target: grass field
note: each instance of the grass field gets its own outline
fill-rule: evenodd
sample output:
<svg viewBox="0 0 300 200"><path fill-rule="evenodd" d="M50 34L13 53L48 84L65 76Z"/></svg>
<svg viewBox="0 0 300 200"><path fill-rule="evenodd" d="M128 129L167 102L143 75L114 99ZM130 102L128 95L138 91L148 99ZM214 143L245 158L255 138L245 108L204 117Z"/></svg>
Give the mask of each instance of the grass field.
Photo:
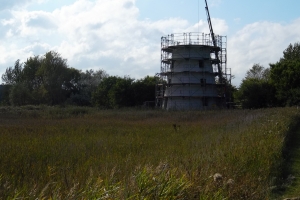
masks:
<svg viewBox="0 0 300 200"><path fill-rule="evenodd" d="M235 110L191 112L168 112L153 110L94 110L90 108L56 108L28 106L21 108L0 107L0 199L184 199L272 199L274 192L284 184L284 154L291 131L299 116L299 111L294 108L276 108L260 110ZM219 175L213 179L217 172Z"/></svg>
<svg viewBox="0 0 300 200"><path fill-rule="evenodd" d="M293 198L298 197L296 198L300 199L300 151L300 123L298 123L298 125L295 129L289 140L286 145L288 149L286 151L287 156L286 157L286 163L284 167L285 169L283 170L286 174L283 176L287 177L285 183L283 183L287 186L285 189L282 194L283 198L281 199L288 198Z"/></svg>

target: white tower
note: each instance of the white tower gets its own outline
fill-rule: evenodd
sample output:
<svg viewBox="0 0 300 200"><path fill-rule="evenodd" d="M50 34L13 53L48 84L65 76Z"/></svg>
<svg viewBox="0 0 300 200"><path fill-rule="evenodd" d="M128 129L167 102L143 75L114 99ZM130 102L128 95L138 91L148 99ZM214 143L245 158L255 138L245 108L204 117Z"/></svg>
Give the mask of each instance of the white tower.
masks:
<svg viewBox="0 0 300 200"><path fill-rule="evenodd" d="M222 71L226 73L226 37L222 36L215 36L217 43L217 47L214 46L209 34L189 33L185 33L181 34L172 34L161 38L161 71L158 75L159 82L157 83L156 92L156 106L164 109L187 110L195 110L212 109L225 106L225 83L220 82L218 78L219 73L217 64L222 67ZM219 59L216 59L215 53L217 50ZM225 73L225 77L229 76Z"/></svg>

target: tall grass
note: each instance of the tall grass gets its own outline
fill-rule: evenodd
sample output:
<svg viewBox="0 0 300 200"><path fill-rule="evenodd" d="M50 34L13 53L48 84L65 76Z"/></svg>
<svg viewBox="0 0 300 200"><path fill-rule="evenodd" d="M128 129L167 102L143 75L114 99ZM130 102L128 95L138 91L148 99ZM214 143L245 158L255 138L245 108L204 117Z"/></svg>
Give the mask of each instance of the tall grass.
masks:
<svg viewBox="0 0 300 200"><path fill-rule="evenodd" d="M271 198L272 191L281 176L281 169L283 161L282 152L290 125L299 112L292 108L285 108L258 110L241 110L190 112L168 112L152 110L103 110L97 111L90 108L66 108L26 107L20 109L4 108L0 109L0 199L41 199L45 198L60 199L267 199ZM222 176L217 180L213 180L216 173Z"/></svg>

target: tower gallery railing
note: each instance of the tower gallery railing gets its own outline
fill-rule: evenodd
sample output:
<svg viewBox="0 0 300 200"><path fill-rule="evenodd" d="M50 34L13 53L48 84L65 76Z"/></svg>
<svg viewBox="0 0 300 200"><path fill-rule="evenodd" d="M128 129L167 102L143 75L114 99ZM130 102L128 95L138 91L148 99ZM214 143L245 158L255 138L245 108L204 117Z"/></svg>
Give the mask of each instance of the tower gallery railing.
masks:
<svg viewBox="0 0 300 200"><path fill-rule="evenodd" d="M163 49L171 46L184 45L201 45L214 46L213 41L210 34L192 32L188 33L176 33L161 37L161 42L162 42L161 46ZM227 40L226 36L223 36L215 35L216 42L218 47L223 48L221 47L226 47L227 43L226 45Z"/></svg>

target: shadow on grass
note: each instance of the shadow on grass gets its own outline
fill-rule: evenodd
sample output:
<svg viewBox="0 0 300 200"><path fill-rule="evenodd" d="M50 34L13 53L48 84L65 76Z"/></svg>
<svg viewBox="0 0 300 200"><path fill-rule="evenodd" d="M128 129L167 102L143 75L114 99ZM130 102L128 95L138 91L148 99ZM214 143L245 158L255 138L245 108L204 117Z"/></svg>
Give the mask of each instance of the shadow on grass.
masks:
<svg viewBox="0 0 300 200"><path fill-rule="evenodd" d="M292 192L297 187L295 174L300 172L300 166L297 167L296 164L297 160L300 160L300 117L298 114L293 120L287 133L286 136L283 149L282 152L282 159L279 172L279 177L276 182L276 187L273 193L274 193L274 198L278 198L288 196L296 195L300 196L300 194L296 194Z"/></svg>
<svg viewBox="0 0 300 200"><path fill-rule="evenodd" d="M29 105L25 106L21 106L17 107L9 106L1 106L0 109L0 119L14 119L27 117L32 118L41 118L56 119L60 119L72 117L81 117L88 114L92 113L92 112L97 109L91 107L87 107L67 106L48 106L42 105L36 106L32 105Z"/></svg>

